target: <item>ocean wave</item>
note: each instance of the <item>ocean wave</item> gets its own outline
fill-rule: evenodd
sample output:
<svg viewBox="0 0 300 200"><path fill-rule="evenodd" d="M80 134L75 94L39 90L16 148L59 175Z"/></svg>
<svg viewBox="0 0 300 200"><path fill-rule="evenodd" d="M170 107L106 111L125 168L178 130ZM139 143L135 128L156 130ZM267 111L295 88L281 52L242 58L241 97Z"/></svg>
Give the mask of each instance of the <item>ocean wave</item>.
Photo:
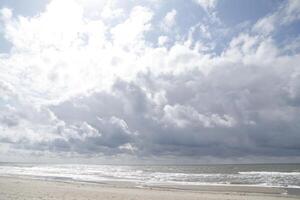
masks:
<svg viewBox="0 0 300 200"><path fill-rule="evenodd" d="M262 171L247 171L243 172L238 172L238 174L245 175L271 175L275 176L273 175L278 176L300 176L300 172L278 172Z"/></svg>
<svg viewBox="0 0 300 200"><path fill-rule="evenodd" d="M85 165L33 165L27 166L22 165L18 166L9 166L0 166L0 175L24 176L28 177L39 178L77 181L90 182L115 181L126 181L135 182L139 184L173 184L196 185L238 185L268 187L279 187L300 188L300 172L296 171L285 172L267 171L244 171L240 170L233 173L221 173L221 170L216 173L194 173L196 170L187 171L186 169L178 169L174 170L175 166L170 171L160 168L156 168L151 170L146 166L142 167L126 166Z"/></svg>

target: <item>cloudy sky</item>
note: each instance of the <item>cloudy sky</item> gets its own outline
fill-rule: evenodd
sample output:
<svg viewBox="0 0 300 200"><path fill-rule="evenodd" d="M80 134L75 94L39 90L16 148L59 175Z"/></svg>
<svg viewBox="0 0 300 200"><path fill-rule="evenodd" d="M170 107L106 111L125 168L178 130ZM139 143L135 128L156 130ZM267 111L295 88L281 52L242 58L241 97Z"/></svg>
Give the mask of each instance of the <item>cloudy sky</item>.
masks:
<svg viewBox="0 0 300 200"><path fill-rule="evenodd" d="M122 163L161 163L296 162L300 160L300 1L296 0L169 0L131 0L125 1L107 0L0 0L0 161L30 161Z"/></svg>

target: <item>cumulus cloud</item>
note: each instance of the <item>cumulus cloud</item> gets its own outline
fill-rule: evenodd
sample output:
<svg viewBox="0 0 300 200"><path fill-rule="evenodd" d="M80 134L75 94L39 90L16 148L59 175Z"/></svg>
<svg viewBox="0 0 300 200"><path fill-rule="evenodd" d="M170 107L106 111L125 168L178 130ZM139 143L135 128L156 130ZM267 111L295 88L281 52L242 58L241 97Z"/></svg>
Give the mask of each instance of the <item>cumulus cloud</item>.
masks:
<svg viewBox="0 0 300 200"><path fill-rule="evenodd" d="M151 23L148 22L150 22L153 15L151 11L147 8L139 6L133 8L128 19L124 22L111 29L111 31L114 42L119 44L120 45L131 45L130 48L134 48L140 45L135 42L141 41L140 40L144 35L143 33L151 28Z"/></svg>
<svg viewBox="0 0 300 200"><path fill-rule="evenodd" d="M199 113L193 108L189 106L177 105L177 104L173 106L167 105L164 108L164 115L163 119L167 124L170 123L181 128L183 128L194 125L198 125L204 127L227 126L229 127L234 125L235 120L231 117L227 115L222 116L221 118L218 114L214 114L210 116L207 116Z"/></svg>
<svg viewBox="0 0 300 200"><path fill-rule="evenodd" d="M166 36L160 36L158 39L158 45L163 46L168 42L168 37Z"/></svg>
<svg viewBox="0 0 300 200"><path fill-rule="evenodd" d="M124 16L124 9L116 7L116 3L113 1L107 1L101 13L101 17L104 19L110 19L110 20L118 18L122 16L123 14Z"/></svg>
<svg viewBox="0 0 300 200"><path fill-rule="evenodd" d="M17 16L9 9L1 9L5 37L13 46L10 52L0 55L0 115L0 143L6 146L0 150L4 154L9 149L21 155L25 152L42 155L51 154L64 157L134 156L138 159L149 158L179 157L188 159L211 158L216 159L274 157L299 157L299 119L300 93L299 70L300 56L297 50L290 54L280 47L271 34L264 34L256 31L256 27L278 14L274 13L261 19L252 27L233 36L220 53L209 53L200 48L202 41L193 34L197 27L204 39L213 39L209 25L198 22L185 33L171 39L168 34L178 27L176 20L178 14L175 9L161 15L161 20L156 21L156 9L134 4L127 10L116 3L105 2L95 15L86 15L86 9L92 9L93 1L83 6L81 1L64 1L52 0L44 12L32 17ZM289 23L298 19L297 5L292 0L278 8L281 12L288 13L281 22L270 23L270 27L262 25L267 33L276 29L275 23ZM197 1L206 10L216 8L216 1ZM162 23L170 31L152 32L155 27L160 27Z"/></svg>
<svg viewBox="0 0 300 200"><path fill-rule="evenodd" d="M12 16L12 10L8 8L2 8L0 11L2 20L5 20L3 21L9 20Z"/></svg>
<svg viewBox="0 0 300 200"><path fill-rule="evenodd" d="M172 28L176 23L176 18L177 12L174 8L173 10L169 11L165 16L161 25L163 30L167 30L166 31L170 30L170 28Z"/></svg>

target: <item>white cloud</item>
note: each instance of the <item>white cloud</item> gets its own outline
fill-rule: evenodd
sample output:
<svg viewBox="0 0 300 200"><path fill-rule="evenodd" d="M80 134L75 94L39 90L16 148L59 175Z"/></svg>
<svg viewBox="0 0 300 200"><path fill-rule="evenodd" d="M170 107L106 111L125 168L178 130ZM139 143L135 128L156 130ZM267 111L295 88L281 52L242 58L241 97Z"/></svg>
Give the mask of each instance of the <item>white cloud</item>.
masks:
<svg viewBox="0 0 300 200"><path fill-rule="evenodd" d="M169 11L165 16L161 25L163 30L169 31L172 27L176 25L176 18L177 12L174 8L173 10Z"/></svg>
<svg viewBox="0 0 300 200"><path fill-rule="evenodd" d="M164 113L163 121L167 123L173 124L180 128L185 128L188 126L197 126L199 125L203 127L210 128L218 126L228 127L232 127L236 124L236 120L232 117L228 116L229 115L219 116L218 114L214 114L208 115L199 113L193 108L189 106L185 106L176 104L175 106L166 105L164 108L165 115Z"/></svg>
<svg viewBox="0 0 300 200"><path fill-rule="evenodd" d="M163 46L168 42L169 38L166 36L160 36L158 39L158 44L159 46Z"/></svg>
<svg viewBox="0 0 300 200"><path fill-rule="evenodd" d="M244 31L235 35L220 53L210 51L209 46L204 40L214 40L215 34L210 29L209 24L198 23L188 32L173 38L177 14L176 10L172 10L156 22L156 10L133 4L127 8L120 7L118 3L108 1L102 2L99 8L92 8L98 3L91 0L83 7L84 1L62 1L55 0L50 2L45 11L33 17L18 16L9 10L2 10L3 34L13 46L11 52L0 55L0 127L3 132L0 137L0 141L6 145L3 151L32 152L37 154L50 153L67 156L77 155L112 155L131 154L139 156L158 156L172 152L177 156L188 156L192 153L208 157L240 155L263 155L265 147L276 155L288 155L297 152L293 148L299 146L299 137L298 130L300 93L299 70L300 55L296 50L291 54L286 54L287 48L296 41L284 44L284 48L280 48L271 34L262 34L258 31ZM298 4L291 1L287 6L280 8L283 18L276 23L271 14L254 25L265 33L277 30L277 24L285 24L298 19ZM216 6L217 1L197 1L205 10L211 12ZM158 27L163 23L169 32L151 32L153 27ZM291 150L287 150L281 143L283 141ZM93 10L94 14L86 14L89 9ZM195 37L196 33L201 34L201 39ZM283 132L277 127L286 127ZM266 141L262 145L259 141Z"/></svg>
<svg viewBox="0 0 300 200"><path fill-rule="evenodd" d="M295 0L288 0L288 1L284 7L282 9L282 15L283 19L281 19L283 24L291 23L292 22L300 19L300 2Z"/></svg>
<svg viewBox="0 0 300 200"><path fill-rule="evenodd" d="M200 5L204 10L208 11L215 8L217 4L217 0L193 0Z"/></svg>
<svg viewBox="0 0 300 200"><path fill-rule="evenodd" d="M133 8L128 19L124 22L120 24L119 24L111 29L111 32L115 43L122 46L127 46L130 48L135 48L140 46L138 43L143 37L144 32L149 30L151 28L151 24L150 22L152 18L153 14L150 10L144 7L138 6Z"/></svg>
<svg viewBox="0 0 300 200"><path fill-rule="evenodd" d="M265 33L268 34L272 32L273 30L274 32L275 27L275 23L276 19L274 15L272 15L261 19L255 24L254 29L257 32Z"/></svg>
<svg viewBox="0 0 300 200"><path fill-rule="evenodd" d="M300 19L300 5L299 1L291 0L284 2L275 12L262 18L257 21L253 28L253 31L267 35L270 34L277 29L278 29L278 26L285 26L295 21Z"/></svg>
<svg viewBox="0 0 300 200"><path fill-rule="evenodd" d="M224 58L229 60L227 61L235 61L233 62L239 61L244 63L248 65L253 64L258 65L262 65L266 66L274 62L274 59L278 56L279 52L271 37L261 37L257 35L251 36L248 34L242 33L230 41L229 47L223 52Z"/></svg>
<svg viewBox="0 0 300 200"><path fill-rule="evenodd" d="M4 21L11 19L12 15L12 10L8 8L2 8L0 11L1 19Z"/></svg>
<svg viewBox="0 0 300 200"><path fill-rule="evenodd" d="M104 19L113 19L118 18L124 15L124 9L120 8L119 9L116 5L116 2L112 1L107 1L101 13L101 17Z"/></svg>
<svg viewBox="0 0 300 200"><path fill-rule="evenodd" d="M20 92L39 103L56 102L77 94L85 92L101 85L103 89L108 89L115 78L121 77L131 79L139 69L133 66L137 58L134 53L128 52L126 48L136 51L144 47L144 41L143 34L151 28L150 20L153 14L149 9L139 6L133 8L128 19L112 28L108 27L101 19L95 19L85 18L83 9L77 2L70 0L61 2L61 1L54 0L47 6L46 11L34 17L18 17L5 22L5 36L13 44L13 49L12 54L7 57L2 59L3 64L0 68L7 73L1 74L1 78L9 83L14 83ZM111 32L112 41L108 38ZM12 65L16 66L13 68L9 67Z"/></svg>

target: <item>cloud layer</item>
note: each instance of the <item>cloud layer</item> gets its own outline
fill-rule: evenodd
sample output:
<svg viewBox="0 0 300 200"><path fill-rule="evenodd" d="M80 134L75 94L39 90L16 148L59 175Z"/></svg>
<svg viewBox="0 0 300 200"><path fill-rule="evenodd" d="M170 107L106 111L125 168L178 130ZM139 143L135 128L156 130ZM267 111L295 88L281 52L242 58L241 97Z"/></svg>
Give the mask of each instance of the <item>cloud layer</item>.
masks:
<svg viewBox="0 0 300 200"><path fill-rule="evenodd" d="M44 11L35 16L28 17L16 15L10 8L1 9L1 24L3 35L12 45L12 50L0 55L0 138L2 159L8 156L15 155L32 157L46 155L61 158L106 158L146 160L175 160L179 158L186 159L191 162L226 161L248 161L261 159L275 161L292 161L300 158L300 56L299 51L300 41L298 37L278 39L278 35L287 27L299 22L300 6L296 1L284 1L276 10L255 22L225 28L218 16L218 1L192 1L183 5L190 4L203 12L203 21L197 21L186 29L181 23L185 13L180 13L179 8L170 8L160 1L154 8L149 1L136 2L126 5L116 1L106 1L96 6L94 1L52 0ZM163 13L161 8L169 8ZM217 42L224 40L223 45Z"/></svg>

